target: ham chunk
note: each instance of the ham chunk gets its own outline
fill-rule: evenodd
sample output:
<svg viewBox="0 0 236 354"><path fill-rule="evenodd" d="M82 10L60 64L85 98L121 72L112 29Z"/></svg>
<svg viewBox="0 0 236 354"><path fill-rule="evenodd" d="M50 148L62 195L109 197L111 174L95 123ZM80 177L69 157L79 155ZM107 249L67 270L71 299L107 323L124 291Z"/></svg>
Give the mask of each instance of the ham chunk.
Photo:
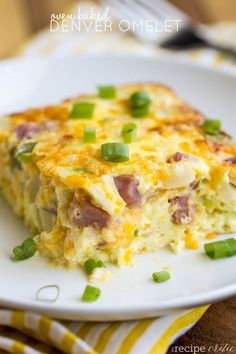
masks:
<svg viewBox="0 0 236 354"><path fill-rule="evenodd" d="M20 141L24 139L30 139L35 135L40 132L42 128L41 127L39 124L31 122L32 123L26 123L28 124L23 123L18 125L16 129L16 135L18 140Z"/></svg>
<svg viewBox="0 0 236 354"><path fill-rule="evenodd" d="M130 174L125 174L127 175L122 175L114 177L114 181L118 191L123 200L125 201L128 206L132 206L135 205L140 204L141 200L141 196L137 188L137 183L135 180L134 175Z"/></svg>
<svg viewBox="0 0 236 354"><path fill-rule="evenodd" d="M16 134L18 141L20 141L24 139L30 139L34 136L42 131L46 131L45 130L49 131L53 131L57 128L58 124L57 122L53 121L44 121L40 123L38 123L30 122L26 124L27 123L22 123L17 126L16 129Z"/></svg>
<svg viewBox="0 0 236 354"><path fill-rule="evenodd" d="M187 154L180 152L176 152L175 154L171 156L170 161L171 162L178 162L184 160L189 160L187 159L191 158L191 156Z"/></svg>
<svg viewBox="0 0 236 354"><path fill-rule="evenodd" d="M189 187L190 187L191 190L195 190L199 185L200 181L198 180L196 180L192 182Z"/></svg>
<svg viewBox="0 0 236 354"><path fill-rule="evenodd" d="M84 197L79 202L75 197L72 201L68 213L69 211L69 216L72 223L74 225L80 228L91 226L98 230L99 230L107 226L109 221L110 221L110 215L105 211L100 208L99 208L92 204L90 199L88 197Z"/></svg>
<svg viewBox="0 0 236 354"><path fill-rule="evenodd" d="M234 156L235 157L231 157L224 160L225 162L232 165L236 165L236 157Z"/></svg>
<svg viewBox="0 0 236 354"><path fill-rule="evenodd" d="M182 152L178 152L177 150L177 152L170 156L167 161L169 163L176 163L182 161L186 161L190 160L193 161L197 161L197 159L194 155L188 154Z"/></svg>
<svg viewBox="0 0 236 354"><path fill-rule="evenodd" d="M173 222L177 224L188 224L192 222L194 218L195 214L195 209L193 205L191 203L190 197L188 196L177 196L169 200L170 203L174 210L172 217Z"/></svg>

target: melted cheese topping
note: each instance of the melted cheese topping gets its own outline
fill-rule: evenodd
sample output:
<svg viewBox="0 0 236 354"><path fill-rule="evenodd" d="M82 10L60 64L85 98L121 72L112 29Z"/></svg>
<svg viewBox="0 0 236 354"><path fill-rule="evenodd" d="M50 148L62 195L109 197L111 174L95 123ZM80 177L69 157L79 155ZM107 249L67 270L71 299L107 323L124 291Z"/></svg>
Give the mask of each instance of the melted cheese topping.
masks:
<svg viewBox="0 0 236 354"><path fill-rule="evenodd" d="M236 231L236 224L233 220L236 210L236 165L225 163L226 159L236 155L236 146L225 133L221 133L216 137L205 135L202 128L203 116L195 110L190 108L169 89L161 85L151 84L134 84L117 87L115 99L102 99L96 96L83 96L68 100L59 105L30 110L2 118L0 122L1 162L7 168L2 171L1 183L5 194L17 213L23 216L28 224L39 232L43 231L37 238L40 250L51 257L71 265L84 262L87 258L97 255L104 260L110 259L125 264L130 262L132 253L156 249L169 244L176 252L183 247L194 248L198 247L200 239L211 232ZM107 212L113 218L108 227L98 231L90 227L82 229L76 228L68 218L69 205L74 192L81 190L90 196L93 204ZM104 161L101 156L101 144L109 142L123 142L122 129L127 122L134 122L137 126L137 136L134 142L129 145L130 157L127 162L115 163ZM191 195L194 200L196 209L196 218L191 226L177 225L173 223L169 200L178 195ZM124 174L134 174L142 201L141 205L130 209L118 192L113 177ZM9 160L5 157L14 148L30 141L37 142L33 152L35 162L30 164L25 163L21 170L13 175L9 168ZM147 91L151 99L150 111L145 117L137 118L132 117L129 101L131 94L141 90ZM74 119L69 117L74 102L94 102L95 108L92 119ZM47 126L32 137L19 142L16 133L17 125L36 123L42 126ZM96 143L83 143L84 126L96 128ZM177 151L191 156L187 159L175 162L169 160ZM23 201L20 186L28 181ZM197 191L191 189L191 183L200 182ZM37 193L36 180L41 185ZM137 229L140 236L134 235ZM57 217L53 212L56 207Z"/></svg>

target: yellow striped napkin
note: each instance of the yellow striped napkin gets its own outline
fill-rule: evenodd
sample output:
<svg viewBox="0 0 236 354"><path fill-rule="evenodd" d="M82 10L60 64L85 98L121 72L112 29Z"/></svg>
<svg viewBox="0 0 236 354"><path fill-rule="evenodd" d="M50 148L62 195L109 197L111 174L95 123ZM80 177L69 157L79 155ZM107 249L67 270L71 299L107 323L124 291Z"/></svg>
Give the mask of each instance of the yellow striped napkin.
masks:
<svg viewBox="0 0 236 354"><path fill-rule="evenodd" d="M204 306L193 310L183 311L175 314L157 318L136 321L116 322L103 322L99 323L87 322L60 322L53 320L41 315L29 312L6 310L0 310L0 329L0 349L10 353L25 354L54 353L83 354L87 353L100 354L164 354L167 350L170 344L180 335L187 331L204 313L209 306Z"/></svg>

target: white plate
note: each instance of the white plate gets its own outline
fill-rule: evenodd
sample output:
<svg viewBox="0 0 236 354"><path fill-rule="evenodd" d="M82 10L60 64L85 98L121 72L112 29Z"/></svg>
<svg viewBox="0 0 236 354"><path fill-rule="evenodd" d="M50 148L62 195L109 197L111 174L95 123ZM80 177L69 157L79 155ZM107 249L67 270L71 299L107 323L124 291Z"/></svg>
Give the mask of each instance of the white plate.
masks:
<svg viewBox="0 0 236 354"><path fill-rule="evenodd" d="M185 251L180 255L173 255L169 250L135 257L136 267L132 268L126 267L119 270L114 268L115 274L109 283L99 285L103 294L97 302L90 304L81 302L80 297L86 284L85 276L81 270L69 271L50 267L42 257L38 256L26 261L15 263L10 260L11 249L29 235L22 224L11 212L4 200L0 204L0 236L1 240L0 255L0 305L38 311L53 316L68 319L93 320L107 320L141 318L163 314L177 309L191 307L216 301L236 293L236 257L216 261L212 261L204 255L202 249L195 251ZM62 60L43 60L7 61L0 63L0 113L17 111L31 106L57 102L62 99L79 93L93 91L97 84L114 83L114 84L139 81L153 81L162 82L173 87L180 96L209 116L221 119L224 128L236 135L235 119L236 105L236 77L225 73L220 73L215 70L165 59L131 58L109 58L96 57L92 58L66 58ZM39 302L33 299L37 290L40 286L57 283L62 290L59 300L53 304ZM167 265L173 266L172 278L168 283L156 284L151 279L151 274Z"/></svg>

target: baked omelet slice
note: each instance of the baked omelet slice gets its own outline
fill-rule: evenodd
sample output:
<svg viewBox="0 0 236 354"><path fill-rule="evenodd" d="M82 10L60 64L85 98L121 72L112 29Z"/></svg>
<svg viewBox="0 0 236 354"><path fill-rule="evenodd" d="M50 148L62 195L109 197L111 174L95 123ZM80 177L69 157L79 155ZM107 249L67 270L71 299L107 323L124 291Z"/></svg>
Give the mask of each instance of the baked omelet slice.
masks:
<svg viewBox="0 0 236 354"><path fill-rule="evenodd" d="M171 89L159 84L142 83L113 87L100 87L97 95L85 95L69 99L58 105L34 109L1 118L0 149L0 182L2 193L15 211L31 229L39 252L59 264L71 267L82 265L91 258L105 262L113 262L119 265L132 263L132 254L153 251L169 246L175 253L184 248L197 249L204 239L212 238L219 234L236 232L236 146L230 136L223 132L218 121L207 119L176 96Z"/></svg>

